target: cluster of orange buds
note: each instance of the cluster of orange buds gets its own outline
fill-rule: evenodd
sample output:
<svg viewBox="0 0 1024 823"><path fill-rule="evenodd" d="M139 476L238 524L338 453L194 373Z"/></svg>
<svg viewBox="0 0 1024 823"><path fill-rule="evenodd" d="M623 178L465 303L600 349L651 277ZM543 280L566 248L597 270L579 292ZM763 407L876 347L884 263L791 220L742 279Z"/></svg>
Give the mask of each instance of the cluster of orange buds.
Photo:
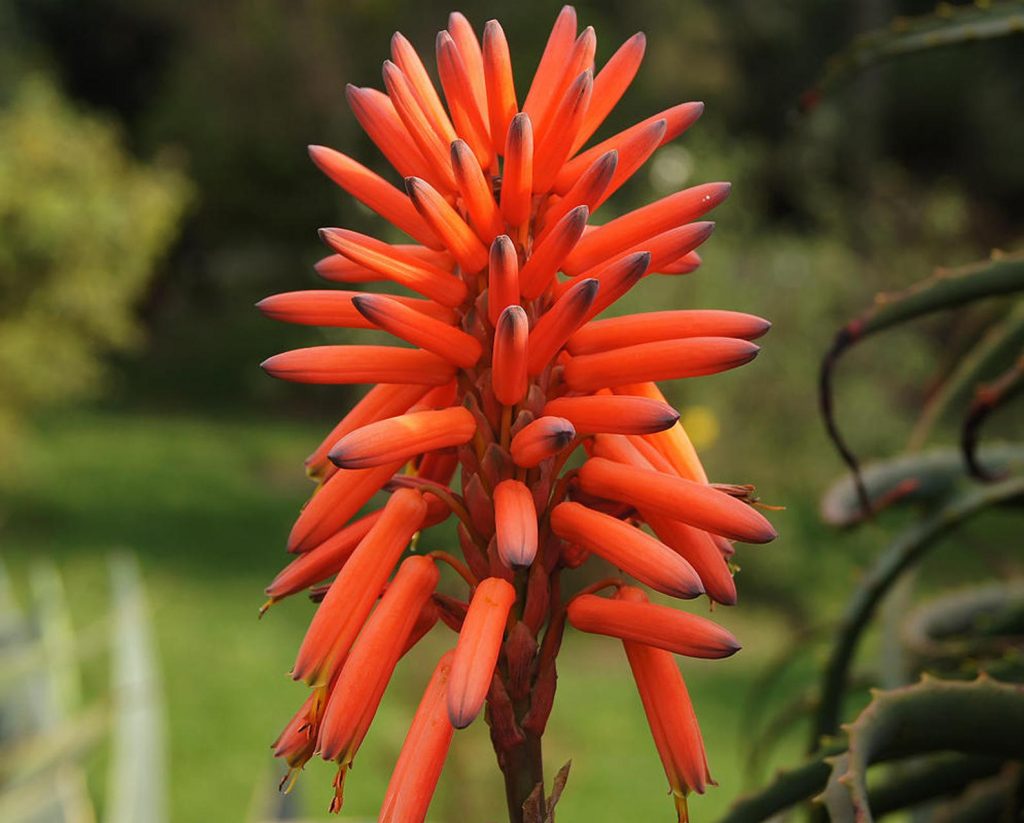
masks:
<svg viewBox="0 0 1024 823"><path fill-rule="evenodd" d="M335 183L410 237L392 244L343 228L323 229L320 236L333 252L315 267L323 279L345 284L389 281L418 295L371 294L358 290L300 291L268 297L258 307L270 318L317 326L383 330L411 346L327 345L284 352L261 364L274 377L309 384L376 384L332 430L306 462L319 486L293 526L287 546L297 556L266 589L271 602L310 588L319 604L291 671L313 691L274 745L294 775L315 753L340 765L332 809L340 808L344 781L400 657L440 621L458 634L456 644L437 664L403 746L380 813L383 821L423 821L454 732L484 713L506 782L511 819L521 820L523 804L543 781L539 746L554 700L557 656L565 626L621 639L682 819L687 795L710 784L702 739L674 655L721 659L740 648L732 635L709 620L654 602L622 576L603 577L568 597L561 572L582 566L611 568L670 597L733 604L732 541L767 543L776 533L749 500L749 488L711 484L679 420L654 382L714 374L750 362L768 322L736 311L675 310L597 319L649 275L692 273L714 224L699 219L728 196L728 183L690 187L599 225L590 218L663 145L675 139L701 116L702 103L676 105L584 149L637 73L646 44L642 33L627 40L596 74L594 29L578 32L575 10L561 10L524 99L515 88L506 37L496 20L486 23L481 41L465 17L455 12L435 42L445 105L409 41L395 33L383 72L385 91L349 86L346 94L356 118L405 182L399 188L348 156L324 147L311 147L312 159ZM422 533L454 515L461 552L428 549ZM382 490L389 495L381 508L360 514ZM441 563L455 573L439 591Z"/></svg>

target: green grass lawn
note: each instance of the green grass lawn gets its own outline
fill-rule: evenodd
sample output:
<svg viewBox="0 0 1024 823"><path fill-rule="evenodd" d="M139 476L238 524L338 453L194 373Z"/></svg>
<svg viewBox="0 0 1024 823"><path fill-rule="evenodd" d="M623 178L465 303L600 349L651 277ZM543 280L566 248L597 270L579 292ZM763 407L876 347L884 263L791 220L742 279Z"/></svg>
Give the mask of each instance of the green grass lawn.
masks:
<svg viewBox="0 0 1024 823"><path fill-rule="evenodd" d="M321 432L311 425L108 412L72 414L43 420L25 445L17 471L3 477L4 558L18 581L34 557L53 556L64 572L76 620L83 625L103 613L107 592L105 560L110 551L126 547L139 555L157 630L169 732L171 821L245 821L272 791L281 771L270 761L268 745L305 695L286 675L313 607L302 597L276 605L262 622L256 619L262 589L285 560L282 542L309 487L300 470L302 459ZM664 777L619 642L569 631L560 661L559 693L545 742L549 775L571 757L574 767L560 809L560 822L674 819ZM694 820L710 820L745 788L742 765L749 738L740 713L755 678L775 651L790 639L788 624L763 606L741 607L713 615L737 634L746 648L729 661L683 661L719 787L691 803ZM441 625L402 664L350 777L343 820L373 819L420 690L437 656L455 637ZM484 724L479 722L457 736L431 817L438 821L502 820L503 793ZM325 819L332 769L316 761L298 781L304 809L312 819ZM791 762L803 740L795 736L780 749ZM92 782L102 791L101 773Z"/></svg>

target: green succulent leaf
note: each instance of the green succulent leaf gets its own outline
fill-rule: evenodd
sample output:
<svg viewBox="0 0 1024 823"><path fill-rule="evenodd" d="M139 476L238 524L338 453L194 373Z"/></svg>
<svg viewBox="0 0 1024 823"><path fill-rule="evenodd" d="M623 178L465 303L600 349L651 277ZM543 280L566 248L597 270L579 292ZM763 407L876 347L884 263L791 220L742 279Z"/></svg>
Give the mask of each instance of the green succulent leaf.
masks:
<svg viewBox="0 0 1024 823"><path fill-rule="evenodd" d="M1024 301L1018 301L1005 317L993 325L968 353L964 355L928 399L908 441L908 450L919 451L923 446L935 424L952 408L968 406L976 386L1007 366L1024 345Z"/></svg>
<svg viewBox="0 0 1024 823"><path fill-rule="evenodd" d="M830 58L823 76L815 88L804 95L804 107L810 107L825 93L870 66L910 53L1017 34L1024 32L1024 4L1018 0L996 3L979 1L972 5L954 6L948 3L940 3L933 14L913 18L898 17L886 28L867 33L855 39L847 48Z"/></svg>
<svg viewBox="0 0 1024 823"><path fill-rule="evenodd" d="M843 460L854 474L861 504L865 512L870 512L870 498L860 479L859 462L839 430L835 415L833 376L839 357L854 344L874 334L902 323L943 310L960 307L980 299L1024 291L1024 254L994 256L991 260L955 269L940 269L930 277L901 292L879 294L871 308L841 328L822 362L819 374L819 402L828 433Z"/></svg>
<svg viewBox="0 0 1024 823"><path fill-rule="evenodd" d="M866 772L872 763L935 752L949 752L1015 759L1024 756L1024 686L1002 683L983 675L973 682L942 681L926 677L918 684L885 692L875 692L871 703L847 729L849 749L831 760L832 769L826 786L819 799L824 803L833 823L869 823L873 818L866 782Z"/></svg>
<svg viewBox="0 0 1024 823"><path fill-rule="evenodd" d="M861 469L861 479L874 513L893 505L938 503L958 490L967 487L967 478L961 453L953 447L940 447L919 453L907 454L866 464ZM831 484L821 499L820 512L822 519L829 525L846 528L864 522L864 512L859 500L855 480L851 475L843 475ZM980 458L991 469L1006 473L1024 471L1024 444L1007 443L987 445L981 449Z"/></svg>
<svg viewBox="0 0 1024 823"><path fill-rule="evenodd" d="M811 749L817 749L821 737L836 733L843 698L846 692L850 668L861 637L885 595L907 570L915 566L940 539L947 536L963 522L992 507L1024 496L1024 477L1014 477L988 486L972 488L952 498L940 509L907 529L880 555L861 581L847 605L823 675L820 703L811 738Z"/></svg>

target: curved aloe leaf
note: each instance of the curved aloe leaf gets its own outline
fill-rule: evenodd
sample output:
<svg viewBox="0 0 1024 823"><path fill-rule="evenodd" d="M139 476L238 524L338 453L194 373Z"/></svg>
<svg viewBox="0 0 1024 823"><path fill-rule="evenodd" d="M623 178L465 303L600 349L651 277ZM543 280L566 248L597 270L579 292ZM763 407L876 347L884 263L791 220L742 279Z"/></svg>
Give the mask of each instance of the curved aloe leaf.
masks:
<svg viewBox="0 0 1024 823"><path fill-rule="evenodd" d="M976 385L1007 365L1024 344L1024 301L1018 301L1008 314L992 326L970 351L961 359L926 402L923 412L915 425L908 442L908 450L917 451L922 448L935 424L949 410L957 406L967 406Z"/></svg>
<svg viewBox="0 0 1024 823"><path fill-rule="evenodd" d="M1019 764L1005 766L1000 774L974 783L959 797L949 800L934 812L930 823L991 823L995 821L1012 820L1020 809L1021 772Z"/></svg>
<svg viewBox="0 0 1024 823"><path fill-rule="evenodd" d="M842 752L843 747L833 745L811 760L801 766L779 773L769 786L755 793L739 798L720 819L718 823L753 823L766 820L789 808L810 798L819 792L826 783L831 769L824 757Z"/></svg>
<svg viewBox="0 0 1024 823"><path fill-rule="evenodd" d="M882 815L905 809L939 798L946 798L957 795L977 781L997 773L1005 762L997 758L984 756L940 756L926 762L904 770L880 785L869 790L869 806L875 815Z"/></svg>
<svg viewBox="0 0 1024 823"><path fill-rule="evenodd" d="M828 433L843 460L855 475L860 501L865 511L870 513L870 499L859 478L858 461L839 430L835 417L833 386L833 373L839 358L851 346L869 336L901 323L942 310L958 307L982 298L997 296L1024 290L1024 254L999 255L991 260L956 269L940 269L930 277L901 292L879 294L870 309L847 324L839 331L824 358L819 373L819 402Z"/></svg>
<svg viewBox="0 0 1024 823"><path fill-rule="evenodd" d="M1003 761L996 758L981 756L939 757L915 770L891 779L869 791L870 806L880 814L904 809L928 799L957 793L971 783L994 773L1003 765ZM833 746L820 756L797 768L779 773L773 782L760 791L737 800L718 823L758 823L769 820L775 820L780 813L819 794L825 787L832 770L829 761L843 753L841 747Z"/></svg>
<svg viewBox="0 0 1024 823"><path fill-rule="evenodd" d="M903 55L930 49L1018 34L1024 31L1024 4L1016 0L998 3L980 2L974 5L953 6L942 2L933 14L916 18L897 17L887 28L870 32L859 37L828 61L824 75L814 89L804 95L804 106L810 108L826 92L869 66Z"/></svg>
<svg viewBox="0 0 1024 823"><path fill-rule="evenodd" d="M975 478L991 482L1003 473L983 465L977 452L981 426L993 412L1010 402L1024 390L1024 353L1012 366L992 383L977 387L974 399L964 422L961 434L961 448L968 470Z"/></svg>
<svg viewBox="0 0 1024 823"><path fill-rule="evenodd" d="M866 464L861 468L862 483L875 513L894 504L931 504L941 501L966 483L962 456L956 448L940 447L923 452L903 455ZM850 527L863 522L864 512L859 500L854 478L847 474L833 482L822 497L819 509L821 517L827 524L838 527ZM981 449L981 457L986 465L1003 472L1024 472L1024 444L989 444Z"/></svg>
<svg viewBox="0 0 1024 823"><path fill-rule="evenodd" d="M920 665L948 664L961 667L965 660L1001 655L1009 648L1017 648L1024 631L1024 581L1013 583L995 583L946 594L917 607L905 619L901 633L904 644Z"/></svg>
<svg viewBox="0 0 1024 823"><path fill-rule="evenodd" d="M866 574L846 607L823 677L820 707L812 730L811 749L817 749L821 737L836 733L842 700L846 690L849 669L862 634L884 596L905 571L913 566L941 537L945 537L958 525L992 506L1024 496L1024 477L1015 477L989 486L972 489L954 498L927 519L909 528L877 558L873 566Z"/></svg>
<svg viewBox="0 0 1024 823"><path fill-rule="evenodd" d="M983 675L973 682L941 681L926 677L918 684L886 692L875 692L871 703L848 728L849 749L832 760L832 768L826 787L819 798L825 805L833 823L869 823L873 818L866 783L866 772L872 763L934 752L954 752L1012 759L1024 757L1024 686L1000 683Z"/></svg>

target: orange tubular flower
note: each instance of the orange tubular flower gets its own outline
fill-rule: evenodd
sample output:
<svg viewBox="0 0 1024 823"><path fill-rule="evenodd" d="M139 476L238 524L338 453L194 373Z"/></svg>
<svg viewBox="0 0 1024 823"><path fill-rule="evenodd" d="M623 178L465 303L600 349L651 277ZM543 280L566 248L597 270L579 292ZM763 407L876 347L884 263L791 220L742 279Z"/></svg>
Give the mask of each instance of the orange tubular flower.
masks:
<svg viewBox="0 0 1024 823"><path fill-rule="evenodd" d="M537 514L530 488L520 481L510 479L499 482L494 491L494 502L497 548L499 555L504 563L510 567L527 567L532 563L537 551Z"/></svg>
<svg viewBox="0 0 1024 823"><path fill-rule="evenodd" d="M495 327L502 312L507 306L518 305L520 293L518 275L518 261L514 244L507 235L498 235L491 245L489 260L489 275L487 297L488 320Z"/></svg>
<svg viewBox="0 0 1024 823"><path fill-rule="evenodd" d="M736 653L741 647L733 635L710 620L668 607L649 603L610 599L590 594L584 594L574 599L569 605L567 613L569 622L580 631L610 636L642 643L685 656L708 659L720 659Z"/></svg>
<svg viewBox="0 0 1024 823"><path fill-rule="evenodd" d="M329 679L330 670L342 662L377 598L393 567L426 516L427 504L419 493L410 489L403 489L395 493L389 500L380 517L356 548L331 586L315 614L298 653L292 672L294 680L306 680L315 685L321 685Z"/></svg>
<svg viewBox="0 0 1024 823"><path fill-rule="evenodd" d="M607 387L612 387L639 380L666 380L710 375L746 364L755 358L760 348L749 341L732 338L700 337L677 340L660 341L624 347L619 349L574 357L566 367L566 383L572 391L585 392Z"/></svg>
<svg viewBox="0 0 1024 823"><path fill-rule="evenodd" d="M723 658L739 648L734 638L709 621L650 602L626 578L673 597L736 603L731 541L767 542L776 531L750 503L749 486L713 486L673 407L653 381L710 375L753 360L768 322L741 312L683 309L600 318L633 289L642 306L648 278L694 272L714 227L707 215L729 195L728 183L703 182L625 214L603 205L664 145L682 135L704 112L699 101L670 106L600 141L593 140L639 70L646 46L644 34L631 36L604 65L596 64L597 37L567 5L559 13L533 77L516 85L506 33L495 20L478 29L454 12L433 44L439 87L409 40L396 32L382 70L384 90L349 84L344 92L354 116L395 172L381 175L334 149L312 146L309 155L329 178L406 236L390 243L343 227L320 230L332 253L314 266L327 288L274 295L257 304L267 317L297 324L388 332L397 345L319 345L273 355L262 366L271 376L303 384L374 384L313 450L305 465L318 488L301 511L285 544L297 557L267 586L269 604L314 586L320 600L291 672L313 690L274 747L294 774L316 751L341 765L333 809L340 808L342 783L400 656L441 622L459 638L433 674L389 784L380 820L423 821L453 733L485 709L514 822L543 776L540 741L555 698L556 658L565 625L622 638L677 804L709 783L699 731L671 653ZM623 576L599 580L589 591L616 586L617 597L572 596L562 572L588 563L616 565ZM439 545L431 528L455 517L458 545ZM448 580L437 593L438 559ZM377 282L403 294L374 294ZM375 494L389 497L365 511Z"/></svg>
<svg viewBox="0 0 1024 823"><path fill-rule="evenodd" d="M334 446L329 455L331 461L341 468L354 469L367 468L405 461L418 455L438 449L462 445L472 438L476 430L476 422L472 414L463 407L453 407L443 410L414 412L367 425L345 436Z"/></svg>
<svg viewBox="0 0 1024 823"><path fill-rule="evenodd" d="M460 729L469 725L479 713L491 683L505 630L508 615L515 598L515 589L506 581L499 578L487 578L478 585L470 602L454 654L447 694L448 715L453 727Z"/></svg>
<svg viewBox="0 0 1024 823"><path fill-rule="evenodd" d="M686 799L691 790L702 795L708 785L715 785L708 768L706 754L701 733L683 677L670 652L626 639L623 644L661 761L665 770L676 806L679 823L689 820ZM646 598L641 591L633 587L621 587L617 595L619 599L630 602L645 602Z"/></svg>
<svg viewBox="0 0 1024 823"><path fill-rule="evenodd" d="M563 418L544 416L528 424L512 438L510 449L511 455L516 465L525 468L534 468L544 460L554 456L564 449L576 437L576 431L571 422Z"/></svg>
<svg viewBox="0 0 1024 823"><path fill-rule="evenodd" d="M270 357L260 365L271 376L295 382L317 384L381 383L417 383L423 385L443 385L455 377L455 367L444 359L426 351L367 345L350 346L321 346L295 350Z"/></svg>
<svg viewBox="0 0 1024 823"><path fill-rule="evenodd" d="M327 456L333 445L345 435L368 423L405 412L431 390L429 387L412 384L381 384L372 388L334 428L311 455L305 461L307 472L310 477L325 481L337 471L337 467L329 462Z"/></svg>
<svg viewBox="0 0 1024 823"><path fill-rule="evenodd" d="M480 344L476 339L447 323L433 318L390 297L369 294L353 297L352 302L357 311L375 326L383 329L415 345L419 345L462 368L472 366L479 358L482 352Z"/></svg>
<svg viewBox="0 0 1024 823"><path fill-rule="evenodd" d="M738 312L715 310L676 310L629 315L588 323L573 335L567 349L574 355L586 354L617 349L623 347L665 340L700 337L734 338L750 340L760 337L769 330L771 323L755 316Z"/></svg>
<svg viewBox="0 0 1024 823"><path fill-rule="evenodd" d="M282 321L305 325L348 328L374 328L375 324L362 313L353 302L353 298L367 299L361 292L349 291L321 291L312 290L274 295L259 302L255 305L265 316ZM401 296L395 296L390 299L405 308L438 321L443 325L450 324L455 315L450 310L431 301Z"/></svg>
<svg viewBox="0 0 1024 823"><path fill-rule="evenodd" d="M389 783L378 819L382 823L421 823L425 818L445 761L454 731L448 716L447 703L447 689L454 652L448 651L440 660L425 690L403 745Z"/></svg>
<svg viewBox="0 0 1024 823"><path fill-rule="evenodd" d="M623 521L573 502L557 504L551 514L551 526L556 535L567 541L581 546L627 572L632 576L659 591L680 598L695 598L704 592L703 587L698 576L689 563L662 543L639 529Z"/></svg>
<svg viewBox="0 0 1024 823"><path fill-rule="evenodd" d="M497 400L504 405L511 406L522 400L527 390L527 359L526 350L528 338L528 320L525 312L520 306L509 306L502 312L494 332L492 371L492 382L494 394Z"/></svg>
<svg viewBox="0 0 1024 823"><path fill-rule="evenodd" d="M777 536L770 523L750 506L724 492L709 486L655 471L624 466L602 458L592 458L582 466L579 476L581 488L588 493L647 509L682 521L722 536L751 543L768 543Z"/></svg>
<svg viewBox="0 0 1024 823"><path fill-rule="evenodd" d="M337 761L340 765L336 807L340 809L344 776L363 740L406 642L439 579L438 569L430 557L412 556L403 562L380 602L355 642L332 688L321 723L318 743L323 759Z"/></svg>
<svg viewBox="0 0 1024 823"><path fill-rule="evenodd" d="M582 396L558 398L548 402L544 407L543 414L563 417L571 421L577 432L581 434L611 433L628 434L644 434L660 431L671 427L679 418L679 413L666 403L639 397L611 396Z"/></svg>

